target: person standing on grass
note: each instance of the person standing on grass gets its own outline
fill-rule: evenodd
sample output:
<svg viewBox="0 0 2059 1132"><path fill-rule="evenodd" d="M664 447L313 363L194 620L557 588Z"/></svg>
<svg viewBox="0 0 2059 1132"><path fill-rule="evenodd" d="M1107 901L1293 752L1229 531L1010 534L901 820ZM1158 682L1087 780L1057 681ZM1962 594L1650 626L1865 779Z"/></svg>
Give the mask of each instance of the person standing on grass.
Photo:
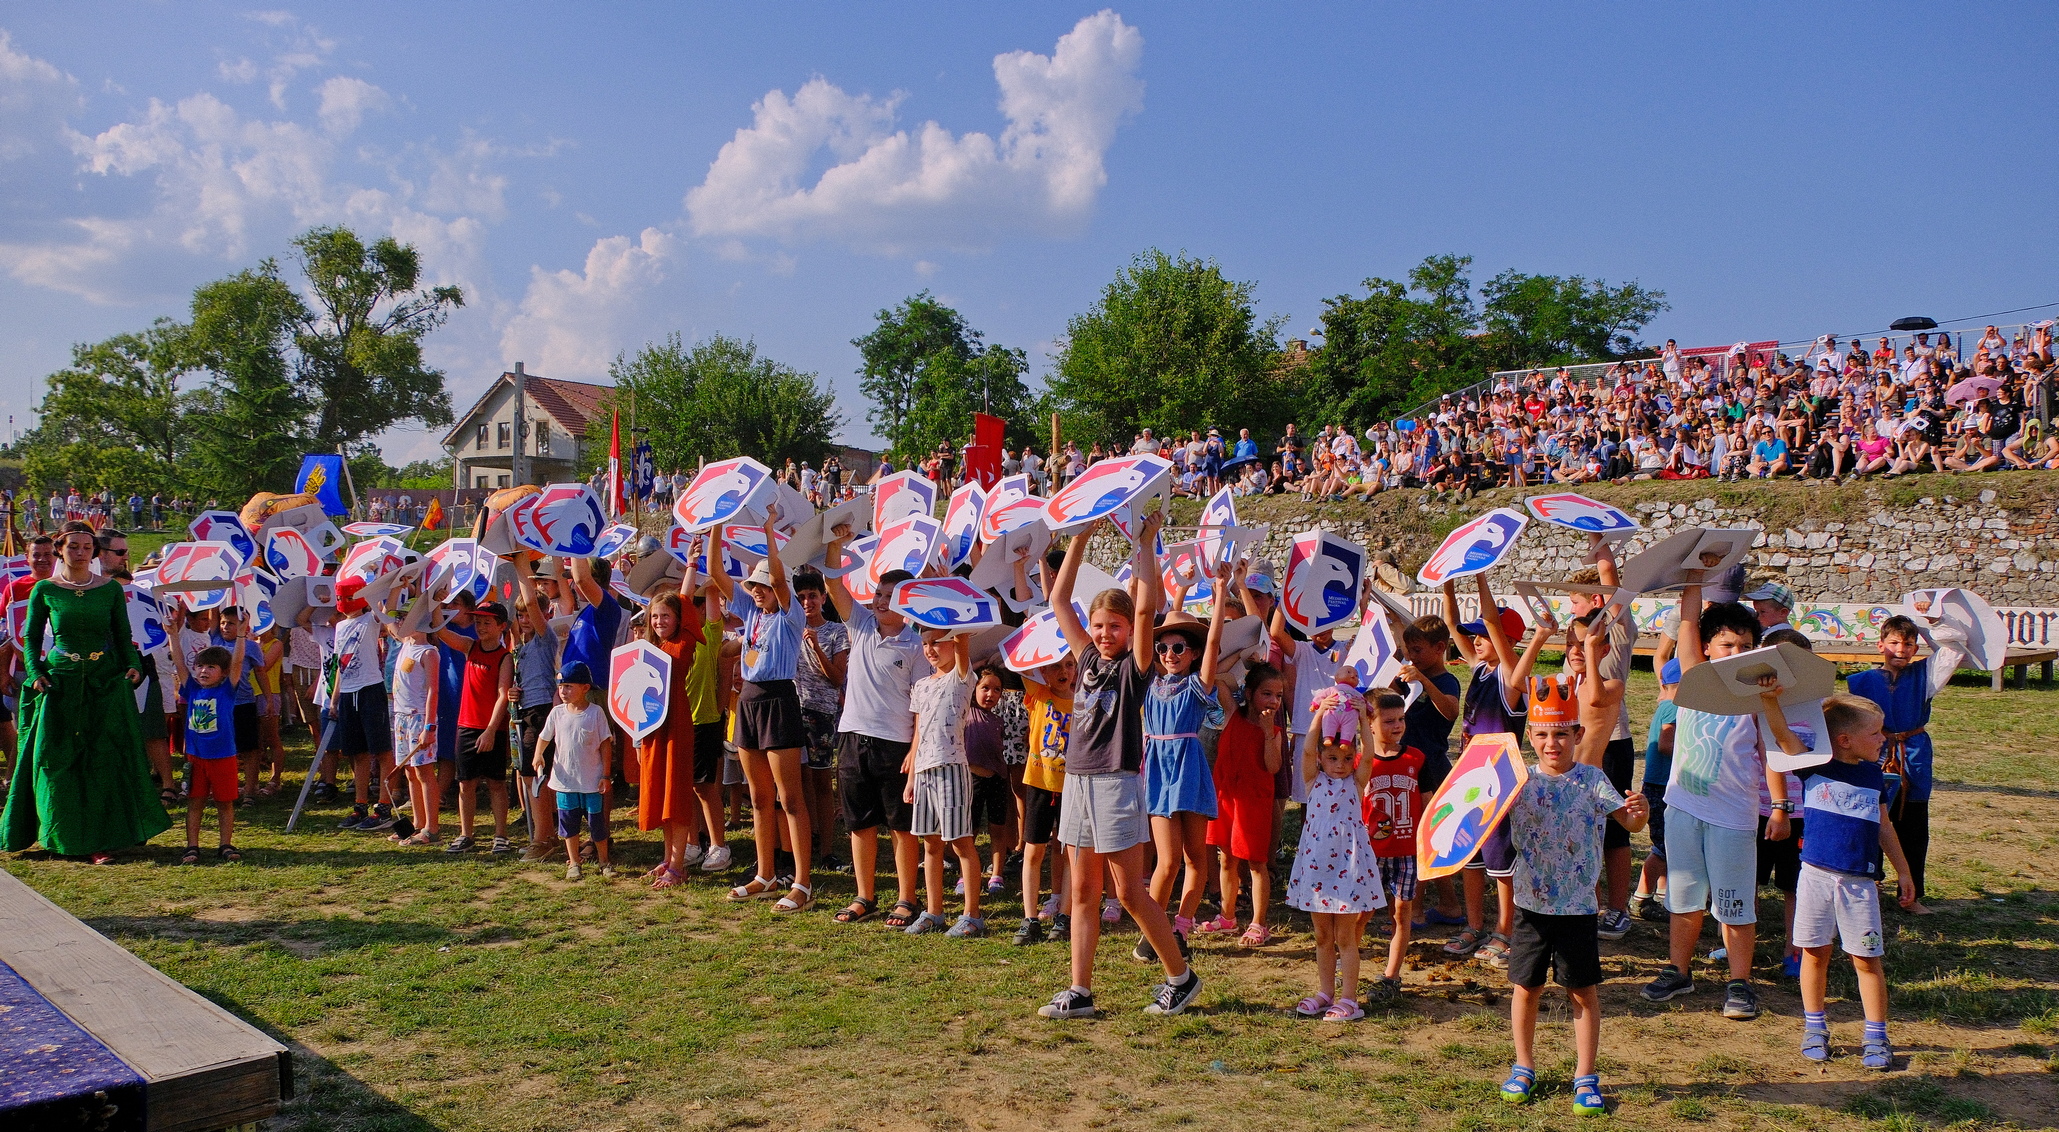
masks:
<svg viewBox="0 0 2059 1132"><path fill-rule="evenodd" d="M783 892L773 909L786 914L813 907L811 827L803 780L802 748L807 740L795 678L806 617L790 586L773 530L778 510L768 507L763 530L767 556L744 582L741 595L726 571L711 569L711 582L728 603L729 613L741 622L743 686L737 701L735 742L750 791L758 859L753 879L731 890L730 899L745 902ZM794 876L783 884L775 863L782 810L795 864ZM710 535L707 556L710 563L720 562L722 539L719 525Z"/></svg>
<svg viewBox="0 0 2059 1132"><path fill-rule="evenodd" d="M1793 942L1802 948L1801 991L1805 1015L1801 1053L1817 1063L1830 1059L1826 997L1834 934L1854 963L1865 1018L1861 1056L1864 1067L1882 1072L1892 1067L1893 1049L1888 1037L1888 985L1884 971L1884 934L1879 903L1882 855L1894 864L1898 878L1898 901L1905 910L1916 906L1918 884L1888 817L1881 754L1886 743L1885 716L1875 702L1855 695L1834 695L1823 700L1824 720L1832 749L1832 760L1801 772L1809 835L1803 842ZM1779 711L1776 696L1768 697L1769 713Z"/></svg>
<svg viewBox="0 0 2059 1132"><path fill-rule="evenodd" d="M1274 825L1274 779L1284 760L1286 733L1280 717L1285 685L1283 674L1263 661L1254 661L1245 669L1243 705L1227 719L1218 742L1213 771L1219 814L1208 826L1207 842L1222 851L1219 876L1221 911L1216 918L1195 925L1200 933L1232 933L1238 928L1235 913L1239 898L1241 872L1247 868L1251 876L1252 918L1238 944L1251 949L1270 943L1269 914L1272 885L1270 862Z"/></svg>
<svg viewBox="0 0 2059 1132"><path fill-rule="evenodd" d="M436 763L436 725L441 651L431 639L426 625L413 632L401 636L392 688L391 701L393 721L395 762L407 775L414 832L399 840L403 846L422 847L440 842L440 796Z"/></svg>
<svg viewBox="0 0 2059 1132"><path fill-rule="evenodd" d="M1930 658L1917 658L1922 636L1914 619L1897 615L1882 623L1878 645L1883 661L1879 667L1852 675L1846 684L1851 694L1869 699L1883 710L1886 746L1882 764L1886 778L1884 799L1896 838L1908 864L1913 897L1905 907L1920 916L1932 913L1924 904L1925 867L1929 845L1929 810L1934 781L1933 744L1927 729L1933 700L1968 654L1963 631L1940 623L1928 631L1936 650Z"/></svg>
<svg viewBox="0 0 2059 1132"><path fill-rule="evenodd" d="M1070 654L1038 670L1035 679L1025 677L1025 702L1029 716L1028 754L1023 773L1023 853L1022 872L1023 920L1013 940L1016 945L1027 946L1048 938L1054 942L1069 942L1071 926L1066 853L1049 851L1058 825L1065 774L1065 757L1079 664ZM1051 900L1038 907L1043 863L1048 855L1051 867Z"/></svg>
<svg viewBox="0 0 2059 1132"><path fill-rule="evenodd" d="M1517 919L1510 953L1511 1019L1516 1061L1500 1090L1504 1102L1528 1102L1535 1085L1535 1034L1543 986L1549 975L1564 989L1571 1004L1575 1042L1574 1111L1587 1116L1607 1109L1596 1070L1601 1024L1598 984L1602 981L1595 895L1603 871L1602 825L1613 821L1634 832L1644 829L1649 813L1642 794L1620 794L1600 768L1578 761L1580 710L1568 681L1541 679L1533 683L1526 731L1538 762L1504 818L1514 852L1514 888Z"/></svg>
<svg viewBox="0 0 2059 1132"><path fill-rule="evenodd" d="M1664 903L1667 870L1664 851L1665 829L1665 784L1669 777L1677 735L1677 706L1674 699L1681 677L1681 666L1676 658L1664 662L1659 671L1659 694L1648 729L1642 790L1647 797L1650 813L1649 824L1651 847L1644 861L1633 900L1639 917L1652 922L1664 922L1667 918Z"/></svg>
<svg viewBox="0 0 2059 1132"><path fill-rule="evenodd" d="M1518 673L1513 641L1522 635L1523 623L1519 614L1495 604L1484 574L1478 576L1480 619L1460 622L1455 583L1447 580L1442 588L1446 629L1457 636L1461 654L1471 659L1471 673L1462 699L1458 743L1461 753L1475 735L1517 734L1524 709L1524 680ZM1489 963L1506 955L1512 908L1507 899L1508 878L1505 870L1494 870L1498 902L1496 925L1490 932L1486 919L1486 893L1490 876L1487 852L1474 855L1459 877L1463 898L1463 927L1459 935L1447 943L1444 950L1454 955L1473 955ZM1441 907L1428 913L1424 926L1452 923L1457 917ZM1546 635L1541 626L1524 657L1531 660Z"/></svg>
<svg viewBox="0 0 2059 1132"><path fill-rule="evenodd" d="M539 594L536 578L527 568L516 571L519 588L516 604L515 686L518 696L514 716L517 726L517 785L527 799L531 840L520 857L525 863L547 859L556 848L555 824L543 820L556 811L547 782L548 764L539 772L535 767L538 737L556 701L559 641L549 622L548 602Z"/></svg>
<svg viewBox="0 0 2059 1132"><path fill-rule="evenodd" d="M1144 703L1144 780L1157 864L1150 881L1153 902L1175 909L1173 924L1175 940L1185 954L1208 877L1207 825L1218 813L1212 772L1199 736L1203 728L1219 728L1225 721L1221 704L1234 700L1230 688L1218 685L1218 652L1225 602L1216 601L1206 625L1181 610L1170 612L1157 627L1155 649L1158 668ZM1158 958L1148 937L1136 944L1133 957L1146 962ZM1232 568L1225 562L1215 578L1215 593L1227 595ZM1184 861L1183 890L1178 904L1172 904L1175 877Z"/></svg>
<svg viewBox="0 0 2059 1132"><path fill-rule="evenodd" d="M337 582L332 654L336 674L327 709L335 724L341 756L351 760L355 803L340 828L362 830L390 828L393 822L388 782L392 753L389 701L384 683L382 615L359 596L364 581L354 577ZM376 780L380 793L379 811L375 816L370 809L370 792Z"/></svg>
<svg viewBox="0 0 2059 1132"><path fill-rule="evenodd" d="M981 873L972 818L972 775L965 749L965 714L974 687L968 676L968 638L927 632L923 650L934 672L911 687L911 706L915 713L915 742L904 759L904 801L912 807L911 833L922 842L926 904L924 912L903 931L911 935L946 930L943 908L944 851L947 845L957 856L964 885L965 911L946 933L958 939L985 935L985 919L980 915Z"/></svg>
<svg viewBox="0 0 2059 1132"><path fill-rule="evenodd" d="M473 609L473 626L478 634L476 641L445 629L440 642L464 655L456 755L459 833L446 847L447 854L469 853L475 846L476 787L484 782L493 814L495 833L489 850L496 855L514 851L507 834L509 751L508 719L514 668L512 653L505 642L506 610L499 602L488 601Z"/></svg>
<svg viewBox="0 0 2059 1132"><path fill-rule="evenodd" d="M638 826L642 831L660 830L663 844L661 861L646 876L653 888L673 888L685 880L685 870L702 858L702 851L694 839L701 806L696 784L700 751L699 730L691 710L693 663L705 642L708 628L696 603L689 603L681 592L657 594L645 609L645 639L671 658L667 713L661 726L639 742ZM719 731L715 732L714 757L720 763ZM691 569L681 585L692 585Z"/></svg>
<svg viewBox="0 0 2059 1132"><path fill-rule="evenodd" d="M186 742L190 789L186 825L186 848L180 863L195 866L201 861L199 842L206 801L211 797L216 805L219 834L218 857L225 861L239 861L242 855L233 847L234 819L238 793L238 757L233 726L235 688L244 674L245 651L233 643L229 646L210 646L200 651L189 675L178 650L173 650L181 696L187 711ZM231 643L240 635L240 622L225 622Z"/></svg>
<svg viewBox="0 0 2059 1132"><path fill-rule="evenodd" d="M1605 827L1606 904L1596 926L1603 940L1619 940L1631 930L1628 908L1634 862L1628 834L1619 823ZM1638 635L1633 619L1626 615L1610 618L1599 650L1599 664L1589 675L1603 683L1596 688L1619 688L1627 681ZM1618 696L1615 701L1615 722L1607 734L1599 765L1619 794L1631 792L1636 755L1627 700ZM1600 535L1589 534L1588 565L1570 576L1569 583L1614 588L1621 583L1613 546ZM1568 596L1574 620L1585 618L1608 606L1613 594L1607 592L1576 592ZM1603 740L1592 720L1586 742L1590 747Z"/></svg>
<svg viewBox="0 0 2059 1132"><path fill-rule="evenodd" d="M845 704L839 720L838 785L844 821L850 837L856 896L834 919L839 923L857 923L877 914L878 829L885 827L890 833L897 884L897 901L883 921L887 928L906 929L923 911L915 899L920 847L912 834L912 806L903 800L906 784L903 763L915 734L909 695L914 682L930 672L918 631L890 606L893 589L914 576L903 569L884 573L869 605L855 602L843 578L832 579L828 592L846 629L849 641ZM841 523L832 532L825 559L840 562L850 529Z"/></svg>
<svg viewBox="0 0 2059 1132"><path fill-rule="evenodd" d="M827 841L835 829L834 790L837 727L848 670L849 637L845 625L823 616L828 599L825 578L811 567L802 567L793 576L793 590L806 618L795 676L806 740L802 765L813 835L812 852L825 869L833 865Z"/></svg>
<svg viewBox="0 0 2059 1132"><path fill-rule="evenodd" d="M1296 1014L1337 1022L1357 1021L1364 1016L1356 998L1360 966L1359 941L1363 918L1388 903L1365 819L1363 796L1375 766L1371 754L1374 727L1362 701L1350 708L1320 707L1313 718L1302 759L1302 773L1308 785L1301 836L1287 886L1286 904L1310 913L1314 929L1318 990L1295 1005ZM1334 729L1340 725L1333 717L1348 709L1359 718L1353 741L1324 741L1321 737L1326 722Z"/></svg>
<svg viewBox="0 0 2059 1132"><path fill-rule="evenodd" d="M1371 777L1366 780L1363 799L1365 824L1370 834L1392 923L1389 948L1383 975L1375 985L1374 1001L1391 1001L1399 996L1412 930L1412 913L1417 891L1416 827L1422 800L1418 784L1423 757L1420 751L1399 745L1406 730L1406 700L1391 692L1381 692L1371 705L1374 726ZM1353 939L1355 944L1374 915L1366 912Z"/></svg>
<svg viewBox="0 0 2059 1132"><path fill-rule="evenodd" d="M1097 1011L1091 987L1100 934L1099 912L1104 863L1112 877L1121 906L1129 912L1167 973L1144 1012L1162 1016L1182 1014L1192 1003L1204 984L1184 958L1163 907L1151 899L1144 876L1143 845L1150 833L1142 775L1144 738L1143 711L1155 658L1153 615L1161 598L1161 579L1153 546L1164 519L1156 511L1141 526L1134 575L1141 582L1141 604L1119 589L1104 590L1090 599L1087 625L1081 623L1070 599L1088 543L1106 522L1099 519L1073 537L1050 594L1051 607L1073 655L1080 658L1081 679L1068 741L1066 786L1063 792L1058 839L1072 849L1073 925L1071 944L1071 984L1038 1010L1041 1016L1054 1019L1092 1017Z"/></svg>
<svg viewBox="0 0 2059 1132"><path fill-rule="evenodd" d="M580 835L582 822L595 846L602 878L613 879L617 874L612 865L609 811L613 785L610 771L612 736L603 708L591 701L592 675L584 662L567 663L559 675L560 703L553 708L540 733L531 769L541 776L548 765L549 784L556 797L557 831L567 850L566 880L582 880Z"/></svg>

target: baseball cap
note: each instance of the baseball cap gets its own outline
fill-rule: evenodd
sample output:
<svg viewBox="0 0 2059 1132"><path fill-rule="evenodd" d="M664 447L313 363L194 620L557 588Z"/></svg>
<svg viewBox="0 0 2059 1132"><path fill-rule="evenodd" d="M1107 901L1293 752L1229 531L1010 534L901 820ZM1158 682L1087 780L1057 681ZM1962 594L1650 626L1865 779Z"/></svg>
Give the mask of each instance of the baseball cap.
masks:
<svg viewBox="0 0 2059 1132"><path fill-rule="evenodd" d="M1267 572L1258 572L1254 571L1247 576L1246 585L1253 593L1262 593L1277 598L1279 594L1279 587L1277 581Z"/></svg>
<svg viewBox="0 0 2059 1132"><path fill-rule="evenodd" d="M505 606L497 601L488 601L474 606L473 613L474 617L483 616L490 617L503 623L508 622L508 614Z"/></svg>
<svg viewBox="0 0 2059 1132"><path fill-rule="evenodd" d="M1794 609L1795 600L1792 590L1783 584L1776 582L1765 582L1742 596L1745 601L1758 601L1763 600L1772 601L1787 609Z"/></svg>
<svg viewBox="0 0 2059 1132"><path fill-rule="evenodd" d="M1680 683L1682 675L1682 667L1678 658L1667 660L1660 673L1660 684L1673 685Z"/></svg>
<svg viewBox="0 0 2059 1132"><path fill-rule="evenodd" d="M592 684L592 679L590 669L584 662L574 661L563 666L559 675L559 684Z"/></svg>
<svg viewBox="0 0 2059 1132"><path fill-rule="evenodd" d="M1520 639L1525 633L1525 624L1521 615L1512 608L1496 606L1496 615L1504 634L1512 641ZM1460 631L1474 637L1483 637L1488 635L1488 628L1484 618L1461 623L1459 627Z"/></svg>

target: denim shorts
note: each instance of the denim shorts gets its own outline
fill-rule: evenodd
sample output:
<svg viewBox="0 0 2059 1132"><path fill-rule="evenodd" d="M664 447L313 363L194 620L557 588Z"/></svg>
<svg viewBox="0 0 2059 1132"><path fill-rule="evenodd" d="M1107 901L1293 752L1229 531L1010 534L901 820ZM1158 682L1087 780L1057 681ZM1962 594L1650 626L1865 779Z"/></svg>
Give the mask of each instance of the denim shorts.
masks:
<svg viewBox="0 0 2059 1132"><path fill-rule="evenodd" d="M1062 794L1058 838L1061 843L1105 854L1118 853L1150 839L1143 778L1139 773L1119 771L1113 773L1089 775L1068 774Z"/></svg>

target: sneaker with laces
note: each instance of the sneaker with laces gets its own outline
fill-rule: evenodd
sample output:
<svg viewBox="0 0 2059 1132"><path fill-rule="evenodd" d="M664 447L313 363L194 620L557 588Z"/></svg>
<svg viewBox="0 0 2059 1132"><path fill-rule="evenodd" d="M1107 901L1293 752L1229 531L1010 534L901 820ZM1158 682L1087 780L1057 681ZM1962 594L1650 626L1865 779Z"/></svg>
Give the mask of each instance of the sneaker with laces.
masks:
<svg viewBox="0 0 2059 1132"><path fill-rule="evenodd" d="M502 836L495 836L491 842L490 853L494 855L505 855L513 852L514 848L510 840Z"/></svg>
<svg viewBox="0 0 2059 1132"><path fill-rule="evenodd" d="M1155 962L1160 958L1147 938L1140 936L1132 952L1132 958L1142 962Z"/></svg>
<svg viewBox="0 0 2059 1132"><path fill-rule="evenodd" d="M379 831L393 828L397 822L389 805L382 803L376 806L370 815L356 827L361 831Z"/></svg>
<svg viewBox="0 0 2059 1132"><path fill-rule="evenodd" d="M445 847L445 852L451 854L461 854L473 851L476 846L475 840L472 836L461 835L452 839Z"/></svg>
<svg viewBox="0 0 2059 1132"><path fill-rule="evenodd" d="M725 844L708 850L700 861L699 867L703 872L717 873L729 870L733 861L733 852Z"/></svg>
<svg viewBox="0 0 2059 1132"><path fill-rule="evenodd" d="M1691 976L1668 963L1656 977L1641 990L1642 996L1649 1002L1664 1002L1680 996L1694 993L1695 989Z"/></svg>
<svg viewBox="0 0 2059 1132"><path fill-rule="evenodd" d="M704 847L696 843L691 843L686 846L681 858L683 867L691 867L702 861L707 851Z"/></svg>
<svg viewBox="0 0 2059 1132"><path fill-rule="evenodd" d="M1092 1017L1098 1012L1092 993L1067 988L1057 994L1046 1004L1038 1009L1038 1015L1048 1019L1071 1019Z"/></svg>
<svg viewBox="0 0 2059 1132"><path fill-rule="evenodd" d="M1143 1009L1146 1014L1158 1016L1172 1016L1184 1012L1197 996L1202 986L1202 979L1190 968L1183 983L1168 981L1159 984L1155 990L1153 1001Z"/></svg>
<svg viewBox="0 0 2059 1132"><path fill-rule="evenodd" d="M355 806L349 815L344 818L339 824L339 829L352 830L358 830L363 828L365 823L370 820L368 808L364 806Z"/></svg>
<svg viewBox="0 0 2059 1132"><path fill-rule="evenodd" d="M1637 918L1654 923L1666 923L1670 918L1662 900L1656 896L1644 896L1636 899L1633 903Z"/></svg>
<svg viewBox="0 0 2059 1132"><path fill-rule="evenodd" d="M1043 921L1034 917L1029 917L1022 920L1020 925L1012 940L1015 946L1029 946L1041 942L1045 936Z"/></svg>
<svg viewBox="0 0 2059 1132"><path fill-rule="evenodd" d="M1628 914L1621 910L1610 909L1602 913L1597 919L1597 935L1599 939L1613 941L1622 939L1631 929L1632 925Z"/></svg>
<svg viewBox="0 0 2059 1132"><path fill-rule="evenodd" d="M1723 1018L1735 1020L1749 1020L1757 1018L1761 1012L1757 995L1748 982L1741 980L1732 980L1727 984L1722 1010Z"/></svg>
<svg viewBox="0 0 2059 1132"><path fill-rule="evenodd" d="M1071 919L1069 914L1060 913L1054 916L1048 934L1048 939L1055 943L1068 943L1070 939L1071 925Z"/></svg>

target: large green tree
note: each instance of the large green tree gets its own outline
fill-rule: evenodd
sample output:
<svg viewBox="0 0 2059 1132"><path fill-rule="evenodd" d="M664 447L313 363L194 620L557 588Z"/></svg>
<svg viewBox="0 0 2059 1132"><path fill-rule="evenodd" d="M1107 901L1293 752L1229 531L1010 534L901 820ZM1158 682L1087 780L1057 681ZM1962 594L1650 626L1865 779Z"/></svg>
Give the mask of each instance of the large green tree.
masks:
<svg viewBox="0 0 2059 1132"><path fill-rule="evenodd" d="M895 453L923 456L941 443L955 447L971 436L973 412L987 412L1007 422L1006 442L1018 446L1031 436L1034 413L1032 398L1022 379L1028 367L1025 351L985 344L982 333L970 326L961 314L924 290L893 308L877 311L875 329L851 342L861 353L860 389L870 403L866 419Z"/></svg>
<svg viewBox="0 0 2059 1132"><path fill-rule="evenodd" d="M207 374L207 383L193 393L188 421L192 431L186 481L211 493L234 499L259 491L290 488L302 454L310 449L309 424L313 408L307 390L295 381L289 346L307 311L292 287L279 276L276 265L268 259L258 267L201 287L193 297L191 322L181 330L181 348L189 365Z"/></svg>
<svg viewBox="0 0 2059 1132"><path fill-rule="evenodd" d="M1646 349L1634 336L1658 314L1670 308L1663 291L1648 289L1634 282L1612 287L1604 280L1524 274L1509 269L1483 284L1485 338L1482 344L1487 367L1495 370L1619 359L1640 354Z"/></svg>
<svg viewBox="0 0 2059 1132"><path fill-rule="evenodd" d="M354 446L400 422L415 421L438 427L449 425L453 415L442 372L424 363L421 341L464 303L458 286L425 287L421 282L421 265L416 248L386 236L368 246L347 227L311 229L293 242L310 288L312 305L303 309L295 325L296 373L316 411L310 430L321 447Z"/></svg>
<svg viewBox="0 0 2059 1132"><path fill-rule="evenodd" d="M1310 358L1309 418L1313 423L1364 422L1478 377L1477 348L1473 338L1478 321L1468 274L1471 257L1429 256L1402 282L1375 277L1364 280L1365 296L1339 295L1324 301L1322 346Z"/></svg>
<svg viewBox="0 0 2059 1132"><path fill-rule="evenodd" d="M20 442L26 478L37 486L111 488L121 493L158 491L173 482L173 471L188 449L190 423L178 380L188 369L182 346L183 327L162 319L147 330L74 347L72 365L51 375L36 425Z"/></svg>
<svg viewBox="0 0 2059 1132"><path fill-rule="evenodd" d="M1149 249L1120 270L1092 309L1071 319L1049 383L1049 404L1061 413L1063 430L1068 437L1126 445L1145 426L1163 433L1212 426L1248 428L1262 437L1292 419L1299 399L1298 374L1282 368L1278 336L1285 317L1261 321L1254 310L1254 283L1230 280L1215 262Z"/></svg>
<svg viewBox="0 0 2059 1132"><path fill-rule="evenodd" d="M776 468L790 458L818 464L834 447L842 422L831 393L819 387L817 378L760 355L754 342L719 335L687 347L676 333L660 343L648 343L634 355L619 355L609 369L615 389L592 419L587 440L604 452L609 439L610 407L621 410L625 430L632 423L645 428L659 468L692 468L700 461L747 455Z"/></svg>

